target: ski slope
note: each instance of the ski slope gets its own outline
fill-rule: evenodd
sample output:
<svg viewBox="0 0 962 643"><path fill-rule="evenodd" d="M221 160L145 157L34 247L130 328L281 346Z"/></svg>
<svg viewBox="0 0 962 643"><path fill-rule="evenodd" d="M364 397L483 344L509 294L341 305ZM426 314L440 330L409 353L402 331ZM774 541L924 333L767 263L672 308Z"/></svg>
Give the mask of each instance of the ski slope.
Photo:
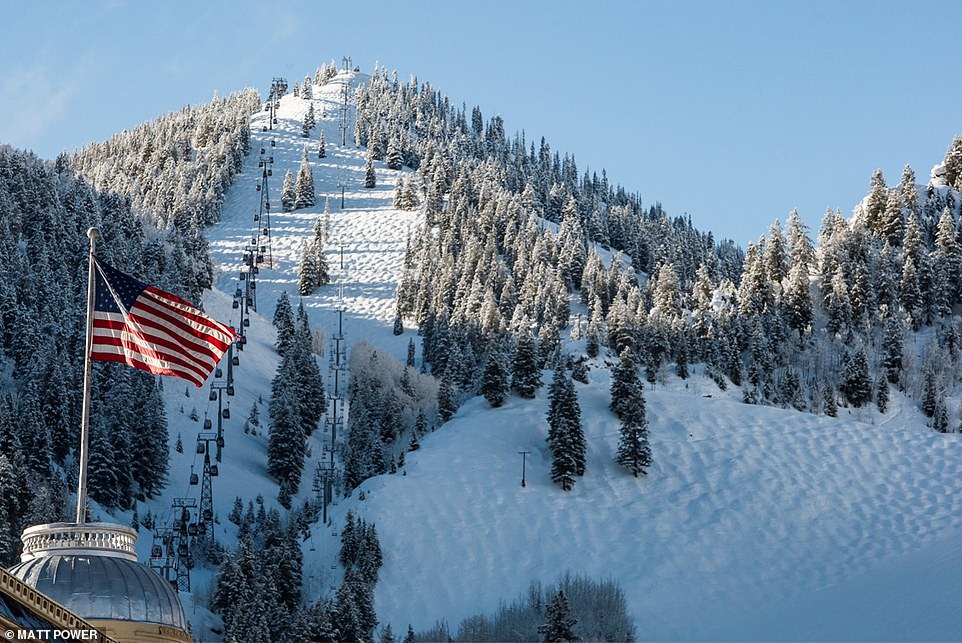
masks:
<svg viewBox="0 0 962 643"><path fill-rule="evenodd" d="M334 563L343 516L350 510L376 524L385 558L375 597L380 621L398 631L429 628L443 618L454 631L463 617L496 611L501 601L513 601L534 579L552 583L564 570L620 581L641 640L962 640L962 446L959 435L932 434L912 405L895 393L888 414L842 410L838 419L741 404L740 390L721 391L697 371L687 382L671 377L646 391L654 463L647 477L634 479L614 463L619 424L607 409L610 373L603 360L594 360L587 385L576 384L588 443L587 472L568 494L549 482L545 388L533 402L512 398L500 409L490 409L481 397L468 401L450 422L424 438L401 472L372 479L331 509L334 526L316 525L304 547L305 599L328 595L340 578ZM343 82L364 82L360 75L343 73L313 93L317 123L326 133L327 159L316 158L317 134L303 140L299 130L308 102L288 95L282 100L276 127L264 133L265 111L253 116L253 153L226 197L223 219L207 236L217 269L216 288L205 299L205 308L221 320L237 322L230 304L259 199L257 156L262 146L275 158L271 182L273 266L258 275L257 306L240 358L223 462L213 487L220 543L231 544L237 529L225 519L235 495L276 504L277 488L266 475L266 404L277 363L270 321L278 294L287 291L295 307L299 249L329 199L332 232L326 255L335 282L303 300L314 326L332 334L341 305L348 345L361 338L402 359L412 330L393 337L394 294L403 259L405 237L418 215L391 208L396 173L377 162L378 188L363 189L364 150L349 145L341 147L336 110ZM211 413L206 390L167 384L171 440L182 435L185 453L172 453L169 495L148 505L162 515L173 497L194 492L186 485L191 466L199 466L192 444L200 425L188 419L191 409ZM287 168L296 173L307 142L319 204L304 212L280 213L280 187ZM208 628L217 621L202 607L213 573L198 568L185 603L197 640L219 640ZM312 494L310 479L323 450L321 430L314 434L297 504ZM241 432L249 409L260 400L262 430L255 436ZM526 486L521 488L521 451L527 451ZM150 533L141 531L141 557L149 553Z"/></svg>

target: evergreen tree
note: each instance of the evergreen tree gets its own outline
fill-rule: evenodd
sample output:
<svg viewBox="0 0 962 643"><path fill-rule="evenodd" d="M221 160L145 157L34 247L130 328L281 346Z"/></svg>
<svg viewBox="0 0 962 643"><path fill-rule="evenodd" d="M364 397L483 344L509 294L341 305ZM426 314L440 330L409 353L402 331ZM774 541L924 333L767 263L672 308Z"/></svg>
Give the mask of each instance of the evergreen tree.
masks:
<svg viewBox="0 0 962 643"><path fill-rule="evenodd" d="M838 334L845 332L851 325L852 307L847 286L841 266L839 266L832 277L830 291L825 303L826 308L829 318L826 326L831 333Z"/></svg>
<svg viewBox="0 0 962 643"><path fill-rule="evenodd" d="M936 313L943 317L951 314L954 305L959 301L960 283L960 270L962 270L962 262L958 241L958 233L954 217L949 208L945 208L937 225L935 244L935 250L932 254L934 283L933 292Z"/></svg>
<svg viewBox="0 0 962 643"><path fill-rule="evenodd" d="M131 472L135 483L147 498L151 498L159 494L166 485L168 472L168 448L169 438L166 411L162 395L163 385L161 378L134 371L132 376L134 393L132 415L139 419L139 436L131 442Z"/></svg>
<svg viewBox="0 0 962 643"><path fill-rule="evenodd" d="M276 349L281 356L285 355L293 342L295 337L296 331L293 311L286 291L283 291L278 297L272 323L277 330L277 340L275 345Z"/></svg>
<svg viewBox="0 0 962 643"><path fill-rule="evenodd" d="M302 157L297 176L295 188L294 209L300 209L314 206L316 202L316 196L312 168L308 160L308 154L306 144L303 149Z"/></svg>
<svg viewBox="0 0 962 643"><path fill-rule="evenodd" d="M585 440L581 423L581 413L573 383L567 376L563 365L559 364L555 371L549 394L550 405L547 416L549 427L547 442L552 455L551 477L553 482L560 483L564 491L570 490L574 483L574 477L583 475L585 468Z"/></svg>
<svg viewBox="0 0 962 643"><path fill-rule="evenodd" d="M829 417L837 417L837 410L838 410L836 398L833 390L830 386L824 388L824 405L825 415Z"/></svg>
<svg viewBox="0 0 962 643"><path fill-rule="evenodd" d="M942 397L939 397L936 402L932 422L932 426L935 431L942 433L947 433L949 429L949 420L947 407L945 401Z"/></svg>
<svg viewBox="0 0 962 643"><path fill-rule="evenodd" d="M622 420L624 411L630 403L630 398L634 395L638 394L642 386L637 374L637 367L634 362L633 355L630 349L626 348L621 351L619 363L612 369L612 382L610 391L611 401L609 407L618 418Z"/></svg>
<svg viewBox="0 0 962 643"><path fill-rule="evenodd" d="M790 269L783 297L783 305L787 314L788 325L802 336L814 319L813 304L810 291L808 268L806 264L795 263Z"/></svg>
<svg viewBox="0 0 962 643"><path fill-rule="evenodd" d="M119 507L124 499L122 492L119 488L119 482L115 464L115 456L114 443L102 418L98 412L97 416L92 415L90 427L90 446L88 464L88 490L90 498L106 507L113 508Z"/></svg>
<svg viewBox="0 0 962 643"><path fill-rule="evenodd" d="M396 209L401 209L401 200L403 184L403 176L399 174L396 179L395 183L392 206Z"/></svg>
<svg viewBox="0 0 962 643"><path fill-rule="evenodd" d="M400 306L398 306L393 324L392 332L395 336L399 336L403 334L404 330L403 321L403 317L400 310Z"/></svg>
<svg viewBox="0 0 962 643"><path fill-rule="evenodd" d="M51 460L51 438L49 430L43 420L38 399L34 390L31 386L26 392L22 393L18 401L17 410L18 431L22 452L27 470L30 475L39 479L48 479L52 473Z"/></svg>
<svg viewBox="0 0 962 643"><path fill-rule="evenodd" d="M334 623L333 605L324 599L319 599L312 604L305 607L298 611L298 617L292 630L292 639L304 643L339 643L343 640Z"/></svg>
<svg viewBox="0 0 962 643"><path fill-rule="evenodd" d="M322 221L319 217L314 224L314 237L302 243L298 291L301 296L307 296L313 294L318 287L330 283L330 275L324 251L324 229Z"/></svg>
<svg viewBox="0 0 962 643"><path fill-rule="evenodd" d="M456 391L454 389L449 376L443 376L441 382L437 396L437 406L438 418L441 423L445 423L453 416L457 409Z"/></svg>
<svg viewBox="0 0 962 643"><path fill-rule="evenodd" d="M391 137L388 142L385 161L388 168L394 170L400 170L403 164L404 158L401 148L400 143L396 137Z"/></svg>
<svg viewBox="0 0 962 643"><path fill-rule="evenodd" d="M310 103L303 122L302 129L302 137L307 138L309 137L310 133L315 127L316 123L315 121L316 117L313 103ZM310 99L310 96L306 97Z"/></svg>
<svg viewBox="0 0 962 643"><path fill-rule="evenodd" d="M282 187L281 200L282 207L284 211L291 211L295 206L296 196L294 178L293 174L289 168L285 174Z"/></svg>
<svg viewBox="0 0 962 643"><path fill-rule="evenodd" d="M924 303L915 264L911 256L907 256L904 262L902 276L899 288L899 301L902 308L911 320L913 330L917 331L921 326L924 315Z"/></svg>
<svg viewBox="0 0 962 643"><path fill-rule="evenodd" d="M416 347L413 338L410 338L408 344L407 350L406 367L415 367Z"/></svg>
<svg viewBox="0 0 962 643"><path fill-rule="evenodd" d="M868 364L864 351L860 348L853 353L848 354L843 361L840 386L840 391L853 406L860 407L872 400L872 381L869 374Z"/></svg>
<svg viewBox="0 0 962 643"><path fill-rule="evenodd" d="M904 204L899 192L895 190L889 190L886 204L880 224L882 237L888 243L893 246L900 245L904 232L905 220L904 212L905 208ZM917 208L917 193L915 199Z"/></svg>
<svg viewBox="0 0 962 643"><path fill-rule="evenodd" d="M544 643L562 643L576 641L580 638L572 632L571 628L577 623L576 619L571 618L569 605L563 591L559 589L558 593L552 598L551 602L547 605L545 614L546 622L538 627L537 631L541 636Z"/></svg>
<svg viewBox="0 0 962 643"><path fill-rule="evenodd" d="M688 369L689 351L689 347L687 333L683 328L680 333L678 344L676 363L676 373L679 378L683 380L687 379L689 375Z"/></svg>
<svg viewBox="0 0 962 643"><path fill-rule="evenodd" d="M769 230L769 236L764 246L763 257L764 271L768 280L777 291L781 290L782 283L788 275L790 265L786 240L782 231L780 222L777 218Z"/></svg>
<svg viewBox="0 0 962 643"><path fill-rule="evenodd" d="M15 458L22 455L17 451L16 453L0 448L0 564L6 567L17 562L21 549L20 536L23 526L23 518L26 512L26 500L22 498L24 490L27 486L27 482L21 468L16 464Z"/></svg>
<svg viewBox="0 0 962 643"><path fill-rule="evenodd" d="M326 151L325 136L323 128L319 134L319 140L318 145L317 156L319 159L326 158Z"/></svg>
<svg viewBox="0 0 962 643"><path fill-rule="evenodd" d="M278 389L276 395L272 395L271 406L271 423L268 430L268 472L280 485L282 505L290 509L290 499L297 491L303 469L306 446L306 439L301 422L300 406L293 387L279 385L279 378L290 378L294 375L280 370L274 384Z"/></svg>
<svg viewBox="0 0 962 643"><path fill-rule="evenodd" d="M528 330L524 330L520 334L512 365L512 373L511 389L523 398L533 399L537 391L542 385L541 367L538 359L537 348L533 334Z"/></svg>
<svg viewBox="0 0 962 643"><path fill-rule="evenodd" d="M902 368L903 336L901 325L894 315L888 315L885 322L882 344L882 356L881 365L885 372L888 383L899 384Z"/></svg>
<svg viewBox="0 0 962 643"><path fill-rule="evenodd" d="M482 382L480 392L493 408L501 407L509 392L509 375L504 352L500 345L496 343L488 351L486 363L482 378Z"/></svg>
<svg viewBox="0 0 962 643"><path fill-rule="evenodd" d="M648 425L643 387L629 350L625 349L622 353L620 362L612 374L611 403L610 408L622 421L616 461L627 468L635 477L647 474L646 469L651 463L651 451L648 439Z"/></svg>
<svg viewBox="0 0 962 643"><path fill-rule="evenodd" d="M411 211L416 209L420 204L420 200L415 189L413 182L410 175L405 175L403 180L398 198L398 203L397 207L404 210Z"/></svg>
<svg viewBox="0 0 962 643"><path fill-rule="evenodd" d="M935 416L938 404L942 397L941 389L936 376L931 366L926 363L922 375L923 379L921 395L921 409L926 416L931 418Z"/></svg>
<svg viewBox="0 0 962 643"><path fill-rule="evenodd" d="M884 236L884 219L883 219L888 198L888 190L881 170L876 168L871 178L871 184L870 191L867 197L862 210L863 222L868 229L879 236Z"/></svg>
<svg viewBox="0 0 962 643"><path fill-rule="evenodd" d="M876 390L876 404L879 412L884 414L887 411L889 398L888 385L888 381L884 378L879 378Z"/></svg>
<svg viewBox="0 0 962 643"><path fill-rule="evenodd" d="M369 154L365 166L365 172L364 187L370 189L376 187L377 183L377 179L373 163L374 157Z"/></svg>

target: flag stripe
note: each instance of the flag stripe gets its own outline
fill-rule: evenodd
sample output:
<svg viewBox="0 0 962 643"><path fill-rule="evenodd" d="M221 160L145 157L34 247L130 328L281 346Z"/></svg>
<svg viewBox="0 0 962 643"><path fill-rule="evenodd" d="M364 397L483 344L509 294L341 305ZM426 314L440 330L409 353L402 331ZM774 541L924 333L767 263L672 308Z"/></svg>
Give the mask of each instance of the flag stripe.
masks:
<svg viewBox="0 0 962 643"><path fill-rule="evenodd" d="M100 343L96 350L90 354L90 358L97 361L110 362L121 362L130 366L159 375L173 375L192 382L198 386L202 385L207 377L206 373L197 374L196 370L174 367L172 362L164 360L154 360L140 354L136 348L132 349L119 338L110 343Z"/></svg>
<svg viewBox="0 0 962 643"><path fill-rule="evenodd" d="M179 311L183 318L189 321L195 336L210 340L220 335L223 339L225 350L235 337L235 333L230 327L202 314L193 306L171 294L150 286L145 291L168 307Z"/></svg>
<svg viewBox="0 0 962 643"><path fill-rule="evenodd" d="M104 351L110 353L119 351L139 355L141 360L165 368L172 368L176 366L179 370L192 373L194 377L200 377L202 381L217 362L202 363L186 358L173 343L162 340L151 340L138 333L122 321L112 320L96 319L94 325L94 355L99 354Z"/></svg>
<svg viewBox="0 0 962 643"><path fill-rule="evenodd" d="M201 386L238 335L233 329L213 319L177 296L139 281L95 259L97 281L93 323L93 338L90 359L120 362L156 374L177 376Z"/></svg>
<svg viewBox="0 0 962 643"><path fill-rule="evenodd" d="M183 344L187 348L197 353L196 358L201 361L204 355L216 362L229 345L230 341L223 341L218 337L212 337L204 342L200 333L186 324L175 314L171 314L168 309L162 308L140 298L131 310L128 317L129 322L139 326L144 334L159 340L163 339L175 343Z"/></svg>

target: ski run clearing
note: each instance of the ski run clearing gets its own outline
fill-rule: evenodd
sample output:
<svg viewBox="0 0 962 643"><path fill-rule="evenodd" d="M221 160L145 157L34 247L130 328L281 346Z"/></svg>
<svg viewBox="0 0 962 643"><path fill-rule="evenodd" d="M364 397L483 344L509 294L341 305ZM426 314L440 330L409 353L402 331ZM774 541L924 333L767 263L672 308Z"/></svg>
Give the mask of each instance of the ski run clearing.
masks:
<svg viewBox="0 0 962 643"><path fill-rule="evenodd" d="M491 409L481 397L467 401L452 420L424 438L399 473L367 480L358 491L331 508L333 525L316 524L304 546L304 599L324 597L339 581L337 533L348 510L376 524L385 558L375 593L380 626L390 623L395 633L427 629L444 619L454 633L463 617L495 611L524 592L533 579L551 583L565 570L621 583L640 640L941 640L962 638L962 435L931 433L913 403L895 395L887 414L841 409L837 419L741 403L740 388L722 392L696 369L686 382L671 376L646 391L653 461L648 477L635 479L614 462L619 424L608 409L610 372L601 358L590 362L589 384L576 384L588 448L586 473L567 494L550 482L546 436L547 386L530 402L512 396L501 409ZM209 231L211 254L217 268L216 289L205 296L205 309L219 319L238 323L231 302L259 203L257 159L262 146L274 159L270 188L273 268L260 270L256 307L237 369L220 475L213 482L218 541L232 547L237 528L226 519L236 496L276 505L277 487L266 474L266 404L277 364L271 320L277 295L287 290L296 309L299 249L328 204L331 229L326 255L334 282L303 300L313 326L332 336L341 306L348 347L362 339L403 361L409 339L417 333L408 327L399 338L390 333L407 232L418 224L418 215L391 207L397 173L376 162L377 188L363 189L365 150L353 147L353 120L343 147L338 117L342 83L366 81L361 74L340 73L325 86L314 86L314 113L326 139L327 158L317 159L317 131L307 140L299 134L309 101L288 95L281 100L277 125L267 132L268 112L254 114L252 152L225 200L223 221ZM214 414L207 391L168 381L166 387L172 460L167 495L140 507L164 520L172 498L196 493L187 478L203 464L192 446L201 425L188 416ZM285 214L280 208L280 189L287 169L296 174L305 144L313 168L318 206ZM197 640L218 640L209 628L219 620L204 608L215 572L198 567L192 571L192 592L182 596ZM314 433L296 504L313 495L311 479L323 452L324 431ZM245 417L260 399L261 427L256 436L242 432ZM143 528L138 546L142 561L148 559L152 533ZM525 488L521 486L522 451L527 451ZM172 448L179 434L185 452Z"/></svg>

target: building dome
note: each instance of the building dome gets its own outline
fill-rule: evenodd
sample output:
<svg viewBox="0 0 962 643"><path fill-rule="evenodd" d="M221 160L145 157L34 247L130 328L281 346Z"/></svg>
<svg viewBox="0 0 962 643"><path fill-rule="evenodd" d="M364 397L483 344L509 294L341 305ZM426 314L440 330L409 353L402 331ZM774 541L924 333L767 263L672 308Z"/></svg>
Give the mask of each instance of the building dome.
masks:
<svg viewBox="0 0 962 643"><path fill-rule="evenodd" d="M31 527L22 532L24 547L20 563L9 570L12 575L89 621L118 621L151 624L187 632L188 624L177 594L171 585L152 570L138 562L135 551L136 532L128 527L107 523L56 523Z"/></svg>

